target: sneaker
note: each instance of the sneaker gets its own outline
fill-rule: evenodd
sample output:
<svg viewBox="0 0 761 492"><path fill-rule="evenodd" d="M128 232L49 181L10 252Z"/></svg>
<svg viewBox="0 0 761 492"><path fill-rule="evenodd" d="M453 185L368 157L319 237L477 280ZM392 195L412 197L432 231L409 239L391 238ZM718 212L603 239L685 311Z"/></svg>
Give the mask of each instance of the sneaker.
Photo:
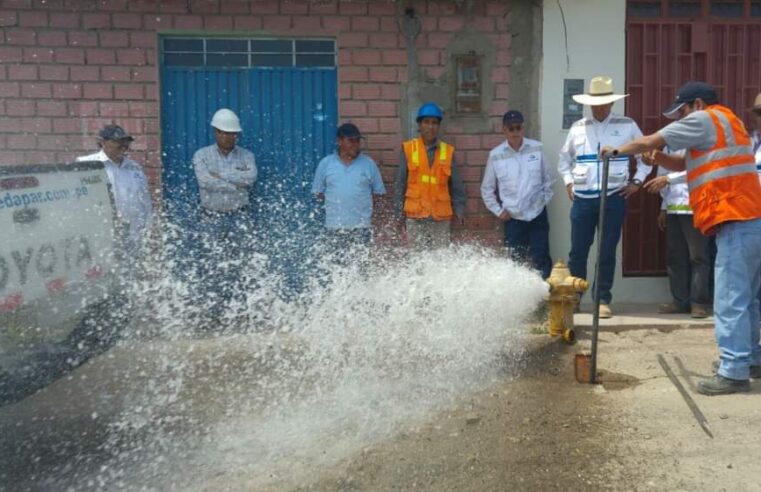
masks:
<svg viewBox="0 0 761 492"><path fill-rule="evenodd" d="M700 381L697 386L698 393L709 396L731 394L741 392L746 392L750 391L750 385L749 380L737 380L726 378L716 373L711 379Z"/></svg>
<svg viewBox="0 0 761 492"><path fill-rule="evenodd" d="M690 312L690 310L674 302L672 302L665 304L658 304L658 314L675 314L686 313Z"/></svg>
<svg viewBox="0 0 761 492"><path fill-rule="evenodd" d="M709 316L708 309L704 306L696 304L692 304L690 312L692 318L699 319L707 318Z"/></svg>
<svg viewBox="0 0 761 492"><path fill-rule="evenodd" d="M608 304L600 304L599 307L599 318L603 319L607 319L612 317L613 315L612 311L609 306Z"/></svg>
<svg viewBox="0 0 761 492"><path fill-rule="evenodd" d="M761 379L761 365L751 365L749 368L749 377L752 379ZM720 361L715 361L712 363L713 373L717 373L720 365Z"/></svg>

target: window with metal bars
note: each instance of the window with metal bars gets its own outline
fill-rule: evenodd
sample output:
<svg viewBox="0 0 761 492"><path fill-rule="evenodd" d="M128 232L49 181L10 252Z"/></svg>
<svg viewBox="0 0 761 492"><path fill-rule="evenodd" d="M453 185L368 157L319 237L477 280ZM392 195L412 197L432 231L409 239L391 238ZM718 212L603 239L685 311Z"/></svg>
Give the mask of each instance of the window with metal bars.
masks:
<svg viewBox="0 0 761 492"><path fill-rule="evenodd" d="M162 57L163 65L168 66L226 67L231 68L238 67L336 67L336 46L334 40L324 39L276 39L254 38L216 38L166 37L162 39Z"/></svg>

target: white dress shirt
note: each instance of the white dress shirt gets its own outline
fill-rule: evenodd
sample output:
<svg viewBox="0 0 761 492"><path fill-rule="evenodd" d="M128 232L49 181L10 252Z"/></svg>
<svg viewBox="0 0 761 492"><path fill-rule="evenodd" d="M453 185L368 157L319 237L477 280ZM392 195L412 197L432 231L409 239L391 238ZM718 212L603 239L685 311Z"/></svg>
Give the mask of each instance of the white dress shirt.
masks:
<svg viewBox="0 0 761 492"><path fill-rule="evenodd" d="M134 251L152 225L152 204L148 188L147 179L140 165L136 162L125 156L121 164L114 163L102 149L100 152L84 156L78 157L76 161L99 161L104 163L105 170L111 187L118 217L125 230L126 247L128 251Z"/></svg>
<svg viewBox="0 0 761 492"><path fill-rule="evenodd" d="M552 185L554 181L543 155L541 142L532 139L524 138L519 150L514 150L506 140L490 152L481 186L481 193L484 204L495 216L499 216L504 210L513 218L524 221L530 221L536 218L550 201L553 195Z"/></svg>
<svg viewBox="0 0 761 492"><path fill-rule="evenodd" d="M226 156L222 153L217 144L214 144L197 150L193 157L193 166L198 181L202 208L213 211L234 211L249 205L249 195L250 189L257 177L257 169L253 153L236 145ZM213 173L220 177L215 177Z"/></svg>
<svg viewBox="0 0 761 492"><path fill-rule="evenodd" d="M558 170L563 178L565 185L572 184L575 196L582 198L598 198L601 190L603 161L598 156L600 149L607 146L615 148L642 136L642 132L632 118L611 114L602 121L586 117L579 120L573 124L559 153ZM629 157L624 155L610 158L608 189L608 195L615 194L629 183ZM643 183L652 168L641 161L641 156L636 156L637 166L634 178Z"/></svg>

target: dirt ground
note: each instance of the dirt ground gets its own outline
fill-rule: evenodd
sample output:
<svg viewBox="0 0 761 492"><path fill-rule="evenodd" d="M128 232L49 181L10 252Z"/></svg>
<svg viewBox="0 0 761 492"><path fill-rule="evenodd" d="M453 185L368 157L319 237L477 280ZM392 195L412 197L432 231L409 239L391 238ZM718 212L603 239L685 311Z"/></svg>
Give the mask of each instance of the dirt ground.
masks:
<svg viewBox="0 0 761 492"><path fill-rule="evenodd" d="M710 324L681 330L670 327L601 332L599 342L599 366L602 385L579 384L574 379L573 354L590 346L583 332L578 344L571 348L537 335L528 365L522 376L470 397L449 412L437 415L418 429L364 450L361 454L333 467L309 484L275 483L271 490L325 491L404 490L461 491L542 490L722 490L745 491L761 490L761 382L754 382L751 394L710 397L697 395L694 388L699 377L707 376L716 353ZM709 422L714 438L707 436L655 358L661 352Z"/></svg>

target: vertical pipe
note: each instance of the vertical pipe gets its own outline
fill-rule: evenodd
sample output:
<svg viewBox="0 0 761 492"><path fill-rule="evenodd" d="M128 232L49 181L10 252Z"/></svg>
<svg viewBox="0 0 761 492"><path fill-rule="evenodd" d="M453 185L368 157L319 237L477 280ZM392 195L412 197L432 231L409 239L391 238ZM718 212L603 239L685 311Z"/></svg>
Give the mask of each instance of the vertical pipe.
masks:
<svg viewBox="0 0 761 492"><path fill-rule="evenodd" d="M597 346L599 329L600 283L600 261L605 227L605 223L609 169L609 156L603 157L603 172L598 220L598 233L597 254L595 264L594 298L593 325L591 353L590 384L596 384L597 360ZM598 143L598 157L600 150Z"/></svg>

